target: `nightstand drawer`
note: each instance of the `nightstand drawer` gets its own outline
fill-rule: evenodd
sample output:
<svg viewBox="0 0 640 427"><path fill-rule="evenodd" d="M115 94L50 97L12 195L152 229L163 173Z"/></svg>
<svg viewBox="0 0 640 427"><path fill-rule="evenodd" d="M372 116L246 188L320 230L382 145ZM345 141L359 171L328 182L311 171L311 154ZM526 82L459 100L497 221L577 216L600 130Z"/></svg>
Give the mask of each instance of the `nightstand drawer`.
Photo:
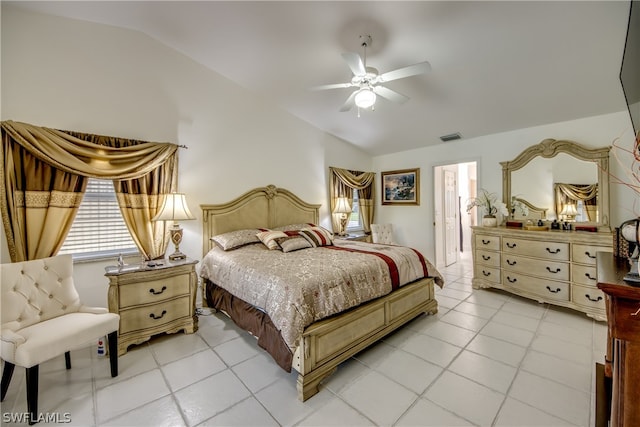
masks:
<svg viewBox="0 0 640 427"><path fill-rule="evenodd" d="M154 303L169 299L179 295L188 295L190 291L190 278L189 274L183 274L166 279L162 279L122 285L119 288L120 308L123 309L129 307L143 304Z"/></svg>
<svg viewBox="0 0 640 427"><path fill-rule="evenodd" d="M190 309L189 296L185 296L179 298L156 304L147 306L128 309L120 312L121 319L120 324L120 334L125 334L132 331L137 331L149 328L159 327L170 322L190 315Z"/></svg>

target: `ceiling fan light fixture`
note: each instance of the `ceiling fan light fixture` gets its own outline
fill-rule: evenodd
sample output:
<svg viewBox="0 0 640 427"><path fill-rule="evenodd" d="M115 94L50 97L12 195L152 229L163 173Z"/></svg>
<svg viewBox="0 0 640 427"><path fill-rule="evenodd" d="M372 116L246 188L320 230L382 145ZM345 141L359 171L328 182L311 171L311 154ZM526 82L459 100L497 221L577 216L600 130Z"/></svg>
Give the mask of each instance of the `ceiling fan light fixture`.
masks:
<svg viewBox="0 0 640 427"><path fill-rule="evenodd" d="M372 107L375 103L376 99L376 94L371 90L367 88L359 90L355 97L355 104L360 108L368 108Z"/></svg>

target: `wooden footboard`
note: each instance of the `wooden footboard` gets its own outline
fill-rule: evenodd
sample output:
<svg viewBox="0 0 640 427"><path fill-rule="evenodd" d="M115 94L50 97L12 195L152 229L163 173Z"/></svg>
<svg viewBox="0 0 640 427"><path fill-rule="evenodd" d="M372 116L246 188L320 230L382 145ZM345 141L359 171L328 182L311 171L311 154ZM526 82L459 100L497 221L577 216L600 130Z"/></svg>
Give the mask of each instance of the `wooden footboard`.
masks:
<svg viewBox="0 0 640 427"><path fill-rule="evenodd" d="M339 315L313 324L304 330L301 344L294 355L293 368L299 372L297 383L298 397L302 402L317 393L320 382L334 371L338 365L422 313L436 314L437 310L437 303L434 296L434 279L426 278L414 283L407 285L388 295Z"/></svg>

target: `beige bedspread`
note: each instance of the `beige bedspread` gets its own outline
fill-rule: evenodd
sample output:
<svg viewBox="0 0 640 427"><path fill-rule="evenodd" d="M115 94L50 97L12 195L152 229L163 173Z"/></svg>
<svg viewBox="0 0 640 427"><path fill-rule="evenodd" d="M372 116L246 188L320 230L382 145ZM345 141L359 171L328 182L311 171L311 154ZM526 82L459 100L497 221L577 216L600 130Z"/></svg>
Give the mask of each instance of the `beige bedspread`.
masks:
<svg viewBox="0 0 640 427"><path fill-rule="evenodd" d="M442 287L444 282L440 274L431 263L411 248L340 240L336 240L335 246L312 248L285 253L278 250L268 250L263 244L254 244L228 251L217 248L212 249L202 261L201 276L207 279L247 302L265 311L280 331L284 340L293 352L304 329L312 323L389 293L394 287L403 285L427 276L435 278L435 283ZM378 253L380 256L359 252L354 252L349 249Z"/></svg>

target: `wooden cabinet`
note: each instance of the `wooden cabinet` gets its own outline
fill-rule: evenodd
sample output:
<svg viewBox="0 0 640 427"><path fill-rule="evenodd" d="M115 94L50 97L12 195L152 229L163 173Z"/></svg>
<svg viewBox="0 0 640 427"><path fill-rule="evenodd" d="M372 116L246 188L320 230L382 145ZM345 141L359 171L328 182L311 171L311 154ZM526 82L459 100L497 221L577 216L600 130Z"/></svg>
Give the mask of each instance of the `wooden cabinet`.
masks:
<svg viewBox="0 0 640 427"><path fill-rule="evenodd" d="M612 254L604 253L597 253L597 286L607 295L608 335L605 375L612 377L612 384L610 404L611 427L627 426L640 426L640 287L630 285L624 282L623 277L629 271L629 267L625 259L616 258Z"/></svg>
<svg viewBox="0 0 640 427"><path fill-rule="evenodd" d="M474 266L473 288L498 288L542 302L568 307L581 311L598 320L606 320L605 295L596 287L596 251L612 252L613 238L610 232L601 232L597 233L555 230L551 231L532 231L514 228L498 227L473 227L472 245Z"/></svg>
<svg viewBox="0 0 640 427"><path fill-rule="evenodd" d="M151 336L161 333L174 333L182 330L186 333L194 333L197 329L198 321L195 311L195 302L197 283L195 268L196 261L188 259L173 262L164 259L163 265L154 267L129 266L119 267L107 267L105 276L109 279L108 303L110 311L120 315L118 350L119 355L126 353L128 346L149 340Z"/></svg>

